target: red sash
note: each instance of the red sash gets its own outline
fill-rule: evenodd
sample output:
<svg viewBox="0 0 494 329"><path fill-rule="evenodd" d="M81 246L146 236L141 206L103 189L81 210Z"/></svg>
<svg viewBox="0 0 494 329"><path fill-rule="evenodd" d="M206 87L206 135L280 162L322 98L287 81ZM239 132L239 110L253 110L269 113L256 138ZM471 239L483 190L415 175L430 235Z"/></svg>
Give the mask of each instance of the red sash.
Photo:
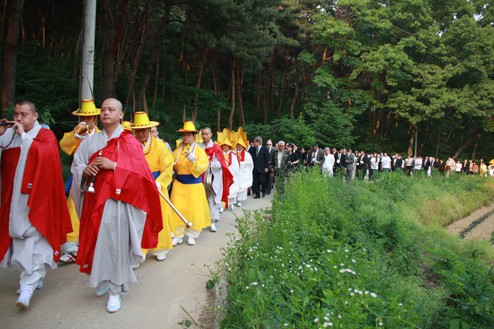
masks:
<svg viewBox="0 0 494 329"><path fill-rule="evenodd" d="M223 187L222 196L221 200L226 203L226 207L228 207L228 198L230 186L233 184L233 176L230 171L223 155L223 152L221 148L218 144L213 143L213 146L205 149L206 153L208 156L211 162L214 154L219 161L221 165L223 174Z"/></svg>
<svg viewBox="0 0 494 329"><path fill-rule="evenodd" d="M109 199L120 200L146 212L147 216L141 244L144 249L151 249L156 247L158 240L158 234L162 228L162 218L159 193L153 177L142 151L142 147L136 139L128 132L124 130L119 137L109 140L106 146L101 150L101 155L117 163L116 170L100 170L96 176L94 182L95 193L85 192L84 200L80 223L80 244L76 263L80 265L80 271L86 273L91 272L95 247L105 203ZM99 155L99 150L90 157L89 164Z"/></svg>

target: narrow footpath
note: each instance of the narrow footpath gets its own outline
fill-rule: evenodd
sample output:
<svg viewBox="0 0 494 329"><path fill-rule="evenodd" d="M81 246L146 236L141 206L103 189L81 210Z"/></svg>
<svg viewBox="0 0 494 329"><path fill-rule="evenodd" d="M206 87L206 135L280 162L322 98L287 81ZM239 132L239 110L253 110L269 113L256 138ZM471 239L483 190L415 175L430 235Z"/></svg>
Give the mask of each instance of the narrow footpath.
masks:
<svg viewBox="0 0 494 329"><path fill-rule="evenodd" d="M490 204L475 211L466 217L451 224L447 228L449 232L456 234L465 239L491 240L494 229L494 204Z"/></svg>
<svg viewBox="0 0 494 329"><path fill-rule="evenodd" d="M115 329L128 328L165 329L186 328L184 320L192 321L190 328L212 329L211 313L212 307L211 293L206 289L206 283L210 278L210 269L222 256L222 249L229 241L228 232L236 233L235 218L243 216L243 211L271 208L272 196L254 200L250 195L242 208L236 207L233 211L225 210L222 214L217 233L213 233L205 228L195 246L188 246L185 242L170 251L165 261L157 262L153 256L149 255L147 260L135 271L138 282L130 285L128 295L122 296L122 309L116 313L111 314L106 311L107 296L96 297L95 289L89 288L87 276L79 272L77 264L60 264L58 269L49 271L44 281L44 287L36 291L32 298L30 308L21 312L15 305L19 279L19 271L12 269L0 269L0 329L26 328L41 329L48 328L86 329L95 328Z"/></svg>

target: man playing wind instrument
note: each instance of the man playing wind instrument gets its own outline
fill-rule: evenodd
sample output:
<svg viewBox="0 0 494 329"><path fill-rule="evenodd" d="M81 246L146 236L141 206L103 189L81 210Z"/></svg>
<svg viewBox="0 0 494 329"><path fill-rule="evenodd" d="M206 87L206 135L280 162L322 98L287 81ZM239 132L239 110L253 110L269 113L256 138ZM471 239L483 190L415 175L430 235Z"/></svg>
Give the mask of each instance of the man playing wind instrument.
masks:
<svg viewBox="0 0 494 329"><path fill-rule="evenodd" d="M97 126L98 120L101 110L95 106L93 100L83 100L81 106L78 110L72 112L72 115L79 117L79 122L72 131L65 133L60 142L60 147L65 154L71 156L75 153L81 142L89 136L101 132ZM67 235L67 242L64 246L64 254L60 257L60 261L65 262L74 262L78 251L79 229L79 218L81 213L82 203L82 194L75 191L79 190L72 188L72 176L71 174L66 184L67 204L69 210L73 231Z"/></svg>
<svg viewBox="0 0 494 329"><path fill-rule="evenodd" d="M211 225L211 219L205 191L201 176L208 169L208 158L204 150L196 144L195 139L197 131L192 121L185 121L182 128L178 130L182 135L182 141L173 152L174 162L174 170L176 177L172 184L171 201L183 216L192 223L192 227L187 229L184 223L177 214L173 213L173 219L172 228L174 236L173 241L174 245L182 243L184 234L188 236L187 244L191 245L195 245L195 241L199 236L203 228L207 227Z"/></svg>
<svg viewBox="0 0 494 329"><path fill-rule="evenodd" d="M1 186L0 221L0 266L4 267L11 266L21 270L19 296L16 305L22 309L28 309L34 290L41 287L48 268L56 268L60 255L60 247L66 240L67 233L71 231L70 220L63 188L62 172L57 141L52 131L41 127L37 120L38 113L34 104L28 100L15 104L13 121L0 120L0 132Z"/></svg>

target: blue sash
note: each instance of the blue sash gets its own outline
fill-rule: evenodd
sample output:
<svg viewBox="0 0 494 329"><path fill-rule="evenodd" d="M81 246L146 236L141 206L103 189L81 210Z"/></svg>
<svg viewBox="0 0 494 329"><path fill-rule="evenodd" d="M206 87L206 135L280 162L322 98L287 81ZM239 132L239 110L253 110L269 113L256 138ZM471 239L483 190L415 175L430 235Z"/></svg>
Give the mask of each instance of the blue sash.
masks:
<svg viewBox="0 0 494 329"><path fill-rule="evenodd" d="M65 185L65 194L67 198L68 198L72 182L73 178L72 174L70 174L67 181Z"/></svg>
<svg viewBox="0 0 494 329"><path fill-rule="evenodd" d="M156 180L159 176L161 173L158 171L154 171L156 172L152 172L153 178Z"/></svg>
<svg viewBox="0 0 494 329"><path fill-rule="evenodd" d="M195 184L202 183L202 180L201 176L197 177L197 178L192 175L193 174L189 174L187 175L177 175L176 179L181 183L184 184Z"/></svg>

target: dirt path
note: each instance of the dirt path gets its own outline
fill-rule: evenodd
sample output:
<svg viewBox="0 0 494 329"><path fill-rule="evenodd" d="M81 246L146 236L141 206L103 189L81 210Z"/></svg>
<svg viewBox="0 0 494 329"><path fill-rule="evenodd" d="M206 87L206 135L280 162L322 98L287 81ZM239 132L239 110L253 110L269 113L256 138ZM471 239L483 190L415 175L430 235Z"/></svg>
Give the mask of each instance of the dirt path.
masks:
<svg viewBox="0 0 494 329"><path fill-rule="evenodd" d="M494 231L494 204L481 208L474 212L468 216L452 224L447 228L449 232L460 235L462 238L469 239L474 239L491 240L492 234Z"/></svg>
<svg viewBox="0 0 494 329"><path fill-rule="evenodd" d="M213 301L210 291L206 290L206 283L210 278L209 267L222 257L221 249L228 243L227 231L236 233L235 216L243 216L243 209L249 210L271 208L271 196L254 200L251 195L242 208L223 212L217 233L212 233L207 230L203 231L195 246L191 247L184 243L171 250L166 260L158 263L151 255L136 271L138 282L130 285L129 294L122 297L122 310L110 315L106 310L107 297L95 297L95 290L88 287L88 278L80 272L75 264L61 265L58 269L48 272L44 282L44 288L36 291L32 299L30 308L26 311L19 311L15 304L20 273L13 269L0 269L0 329L27 328L59 328L82 329L99 328L112 329L131 328L162 329L185 328L180 322L189 320L193 323L189 328L212 328L211 314Z"/></svg>

